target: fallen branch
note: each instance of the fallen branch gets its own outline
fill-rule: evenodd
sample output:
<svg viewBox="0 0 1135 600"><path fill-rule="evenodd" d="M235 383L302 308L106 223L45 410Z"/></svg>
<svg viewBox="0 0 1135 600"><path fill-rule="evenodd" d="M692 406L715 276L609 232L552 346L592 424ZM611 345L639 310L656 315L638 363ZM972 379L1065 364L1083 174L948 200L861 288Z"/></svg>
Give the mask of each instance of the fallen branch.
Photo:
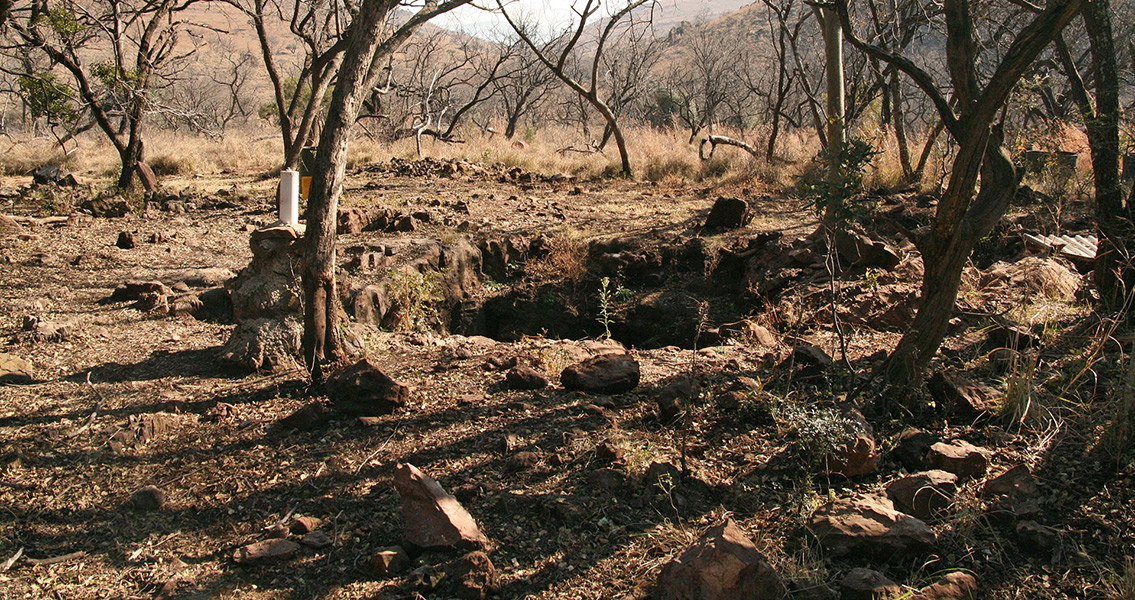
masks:
<svg viewBox="0 0 1135 600"><path fill-rule="evenodd" d="M716 135L711 135L702 140L699 146L699 157L702 161L706 161L712 158L717 146L722 145L732 146L743 149L750 154L756 159L760 158L759 151L745 142L724 136ZM707 143L712 147L707 157L704 152L704 148Z"/></svg>
<svg viewBox="0 0 1135 600"><path fill-rule="evenodd" d="M53 216L40 218L27 216L13 215L3 215L4 217L20 224L37 225L64 223L68 221L70 217L68 216Z"/></svg>
<svg viewBox="0 0 1135 600"><path fill-rule="evenodd" d="M4 480L0 479L0 486L20 490L33 490L37 489L37 486L30 484L26 484L11 482Z"/></svg>
<svg viewBox="0 0 1135 600"><path fill-rule="evenodd" d="M23 555L23 549L21 546L14 555L2 563L0 563L0 573L8 571Z"/></svg>
<svg viewBox="0 0 1135 600"><path fill-rule="evenodd" d="M44 566L57 564L74 561L84 558L86 554L83 550L60 556L44 559L27 559L27 562L33 566Z"/></svg>

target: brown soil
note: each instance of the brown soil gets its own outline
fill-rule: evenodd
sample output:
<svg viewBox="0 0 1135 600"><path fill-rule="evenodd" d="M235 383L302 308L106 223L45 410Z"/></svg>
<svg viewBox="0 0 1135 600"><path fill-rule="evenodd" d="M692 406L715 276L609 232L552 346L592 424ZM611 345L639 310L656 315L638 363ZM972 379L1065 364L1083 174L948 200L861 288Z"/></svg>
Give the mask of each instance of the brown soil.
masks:
<svg viewBox="0 0 1135 600"><path fill-rule="evenodd" d="M979 577L983 598L1107 598L1135 549L1132 454L1110 453L1105 444L1117 396L1095 390L1125 390L1105 380L1112 355L1054 400L1093 346L1093 325L1082 309L1057 310L1060 335L1046 347L1036 379L1052 414L1023 425L988 419L977 425L921 409L910 413L867 411L884 448L909 424L994 449L992 475L1016 464L1029 464L1042 484L1041 522L1058 530L1059 544L1042 555L1017 540L1012 527L987 516L978 481L964 487L950 516L932 523L941 540L937 554L902 558L885 567L859 558L829 560L800 527L825 498L854 491L879 491L901 468L885 456L878 474L850 481L826 477L804 459L794 430L762 413L762 402L824 405L859 388L877 350L889 350L898 333L855 327L848 364L819 379L795 381L781 364L793 343L813 342L835 355L838 343L827 321L775 322L783 342L774 348L742 344L699 350L634 348L644 381L635 391L610 397L566 391L559 385L535 393L505 390L502 372L486 366L490 358L516 356L552 377L586 351L589 342L530 337L512 343L424 332L369 334L366 350L387 372L413 387L411 409L365 421L339 415L309 431L283 430L276 422L321 396L299 372L252 374L225 372L215 358L232 325L144 313L121 303L100 303L123 281L165 279L189 267L222 267L238 271L250 261L247 226L271 222L268 184L243 182L251 197L227 208L24 227L35 239L0 238L0 350L33 361L40 382L0 387L0 566L21 549L24 557L0 573L2 598L411 598L432 593L410 587L405 576L379 578L369 566L373 552L401 541L400 503L390 480L396 463L411 462L458 496L492 542L501 598L640 598L648 593L662 565L711 525L732 516L802 596L817 585L833 587L851 567L874 567L915 590L951 570L967 570ZM474 235L564 233L584 240L651 234L677 244L694 235L717 194L747 195L740 189L670 188L632 182L500 181L500 173L480 168L451 176L364 171L351 177L346 205L372 204L436 213L425 235L458 236L447 222L468 221ZM232 560L233 549L266 538L265 529L296 514L318 517L335 544L274 564L242 567ZM705 238L714 249L770 231L805 237L814 227L814 216L796 201L750 197L759 216L748 228ZM676 425L661 423L654 406L658 388L683 375L695 375L703 385L688 419ZM35 341L22 333L23 317L76 321L75 333L62 341ZM972 329L950 342L944 354L990 378ZM684 467L682 480L656 489L641 480L654 461ZM156 512L133 507L130 494L149 484L164 490L168 504ZM743 376L766 385L737 406L723 400ZM593 450L607 440L625 452L612 477ZM113 245L120 231L135 231L138 247L125 251ZM13 198L1 212L29 214L36 211ZM343 242L378 241L386 234L365 233ZM123 436L156 419L146 436ZM451 210L457 200L470 203L469 215ZM53 565L33 562L75 554ZM556 274L532 269L531 277L551 278ZM146 243L157 232L167 241ZM421 564L446 558L424 555Z"/></svg>

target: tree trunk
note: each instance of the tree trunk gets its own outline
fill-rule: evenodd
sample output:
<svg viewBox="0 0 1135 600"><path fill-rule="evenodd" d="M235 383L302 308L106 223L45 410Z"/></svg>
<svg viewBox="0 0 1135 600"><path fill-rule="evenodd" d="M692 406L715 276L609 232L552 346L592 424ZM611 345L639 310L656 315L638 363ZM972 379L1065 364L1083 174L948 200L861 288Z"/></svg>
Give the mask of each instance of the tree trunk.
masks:
<svg viewBox="0 0 1135 600"><path fill-rule="evenodd" d="M1113 35L1109 0L1094 0L1087 4L1082 14L1089 37L1096 90L1096 99L1093 118L1085 120L1092 158L1093 174L1096 193L1096 212L1100 243L1097 253L1094 277L1103 307L1109 311L1118 311L1124 308L1127 298L1135 288L1135 269L1130 252L1135 249L1135 215L1125 200L1120 177L1119 119L1120 115L1118 64ZM1091 105L1081 105L1081 109L1091 111Z"/></svg>
<svg viewBox="0 0 1135 600"><path fill-rule="evenodd" d="M896 142L898 147L901 166L905 182L912 182L914 171L911 161L910 149L906 131L905 114L902 103L901 80L897 69L893 69L891 73L891 82L889 86L892 98L891 104L892 108L891 112L892 122L896 137Z"/></svg>
<svg viewBox="0 0 1135 600"><path fill-rule="evenodd" d="M365 1L351 26L353 30L319 142L310 186L305 254L302 270L302 281L305 304L302 346L305 362L314 379L321 380L328 365L344 358L345 354L340 329L340 308L335 275L336 233L338 204L342 191L350 129L357 117L373 60L382 39L383 18L390 9L384 2Z"/></svg>

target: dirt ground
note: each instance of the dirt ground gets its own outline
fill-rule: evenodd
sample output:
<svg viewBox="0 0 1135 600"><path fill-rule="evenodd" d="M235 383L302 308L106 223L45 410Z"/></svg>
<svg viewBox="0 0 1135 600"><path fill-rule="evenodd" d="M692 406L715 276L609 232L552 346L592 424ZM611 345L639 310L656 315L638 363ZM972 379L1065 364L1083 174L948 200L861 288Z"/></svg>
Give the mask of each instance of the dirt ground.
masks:
<svg viewBox="0 0 1135 600"><path fill-rule="evenodd" d="M720 400L742 378L771 383L764 393L803 404L831 402L850 388L839 381L786 384L779 365L794 343L811 342L834 354L838 345L828 326L817 323L782 332L774 347L740 344L707 349L633 348L644 378L637 390L612 396L571 392L558 385L558 372L594 346L595 340L559 340L534 335L512 343L427 332L370 332L365 350L385 371L414 388L409 409L365 421L340 414L308 431L285 430L277 422L320 397L300 372L250 373L227 371L215 358L232 325L149 313L105 300L125 280L176 280L184 270L218 266L238 273L250 261L249 230L274 220L270 183L236 176L228 180L174 180L165 185L210 194L237 186L232 206L25 227L27 236L0 238L0 350L33 362L37 382L0 388L0 598L138 598L315 599L444 597L399 577L378 577L369 563L375 550L402 543L402 515L392 479L395 464L411 462L457 496L492 541L500 598L641 598L648 595L661 567L710 526L732 517L791 583L794 598L819 597L853 567L875 567L914 591L948 571L965 570L979 578L982 598L1129 598L1135 577L1129 558L1135 555L1135 469L1128 454L1111 455L1103 448L1120 384L1105 381L1107 365L1121 364L1113 353L1092 369L1100 395L1081 385L1050 404L1050 418L1024 425L999 421L967 422L928 412L869 414L885 452L906 425L995 449L991 474L1026 463L1042 483L1041 522L1058 532L1058 544L1039 553L989 515L977 481L963 487L949 516L931 523L940 540L937 551L882 564L829 557L801 528L812 511L829 497L880 490L901 468L885 453L878 473L848 481L818 474L800 457L794 432ZM492 173L398 175L378 169L352 174L344 204L433 210L442 216L416 235L470 234L523 235L569 231L584 240L651 233L675 241L694 235L717 195L749 197L758 216L747 228L706 240L715 248L769 230L802 237L815 229L815 216L794 200L761 197L739 186L668 187L635 182L501 181ZM265 529L299 515L318 517L333 544L274 564L247 566L233 562L233 549L266 538ZM1094 322L1081 309L1059 324L1068 331L1045 354L1043 377L1067 377L1093 348ZM683 425L662 423L655 406L658 388L684 374L700 379L702 392ZM555 385L535 393L507 390L492 358L520 357L549 375ZM868 355L892 347L898 333L860 328L852 347L856 369L868 369ZM36 340L24 334L24 318L74 321L73 331L58 340ZM652 462L686 467L682 482L658 488L643 481ZM130 503L133 492L152 484L168 497L162 510L144 511ZM11 196L0 213L42 215L43 209ZM961 336L946 349L959 364L975 361ZM623 452L613 470L595 450L607 441ZM114 243L121 231L133 232L138 246L121 250ZM344 242L377 241L390 234L363 233ZM469 215L448 212L457 201L468 202ZM425 554L415 564L430 564L450 557ZM9 179L3 189L27 184Z"/></svg>

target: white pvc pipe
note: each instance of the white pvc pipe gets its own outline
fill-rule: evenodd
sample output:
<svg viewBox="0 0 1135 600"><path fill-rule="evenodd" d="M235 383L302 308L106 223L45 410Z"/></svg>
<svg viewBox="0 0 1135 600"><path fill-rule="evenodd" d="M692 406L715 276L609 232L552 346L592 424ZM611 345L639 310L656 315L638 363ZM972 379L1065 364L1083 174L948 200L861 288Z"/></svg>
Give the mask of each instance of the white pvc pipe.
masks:
<svg viewBox="0 0 1135 600"><path fill-rule="evenodd" d="M280 223L293 226L298 225L299 209L300 175L296 170L286 169L281 172L281 179L279 188L278 209Z"/></svg>

